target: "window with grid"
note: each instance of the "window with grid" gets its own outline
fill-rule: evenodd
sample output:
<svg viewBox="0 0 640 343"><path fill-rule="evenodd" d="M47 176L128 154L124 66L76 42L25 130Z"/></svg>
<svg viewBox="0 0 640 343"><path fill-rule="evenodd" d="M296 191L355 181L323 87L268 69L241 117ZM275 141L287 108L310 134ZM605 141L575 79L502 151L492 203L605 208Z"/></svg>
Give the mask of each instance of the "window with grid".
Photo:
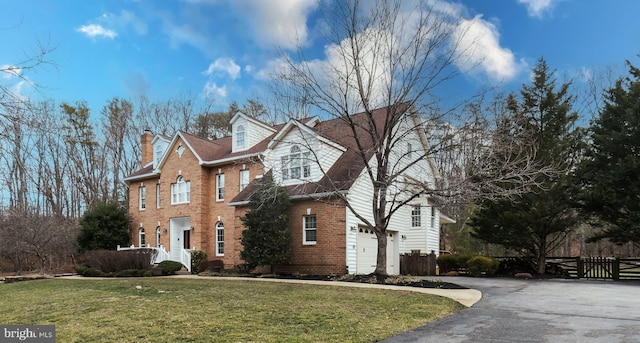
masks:
<svg viewBox="0 0 640 343"><path fill-rule="evenodd" d="M225 179L224 174L217 174L216 177L216 201L220 201L224 200L224 183Z"/></svg>
<svg viewBox="0 0 640 343"><path fill-rule="evenodd" d="M146 243L145 240L145 232L144 228L140 228L139 231L139 247L144 247Z"/></svg>
<svg viewBox="0 0 640 343"><path fill-rule="evenodd" d="M245 131L244 126L240 125L236 128L236 147L239 148L244 148L245 144Z"/></svg>
<svg viewBox="0 0 640 343"><path fill-rule="evenodd" d="M142 185L139 189L139 208L140 210L144 210L146 207L146 188L143 186Z"/></svg>
<svg viewBox="0 0 640 343"><path fill-rule="evenodd" d="M160 245L161 239L161 230L160 226L157 226L156 229L156 247L158 247L159 248L161 244Z"/></svg>
<svg viewBox="0 0 640 343"><path fill-rule="evenodd" d="M283 180L294 179L307 178L311 176L310 152L306 152L302 153L300 147L295 144L291 149L289 155L283 156L281 158L281 171Z"/></svg>
<svg viewBox="0 0 640 343"><path fill-rule="evenodd" d="M160 184L158 183L156 186L156 208L160 208L161 206L160 188Z"/></svg>
<svg viewBox="0 0 640 343"><path fill-rule="evenodd" d="M216 226L216 256L223 256L224 254L224 227L223 223L217 223Z"/></svg>
<svg viewBox="0 0 640 343"><path fill-rule="evenodd" d="M317 240L317 222L316 215L309 215L303 217L303 244L316 244Z"/></svg>
<svg viewBox="0 0 640 343"><path fill-rule="evenodd" d="M176 181L176 183L171 184L171 191L172 195L171 202L173 204L181 204L190 202L190 181L185 181L183 177L179 176Z"/></svg>
<svg viewBox="0 0 640 343"><path fill-rule="evenodd" d="M240 183L239 181L240 187L240 191L242 191L249 183L250 174L249 176L249 170L240 170L240 176L239 174Z"/></svg>
<svg viewBox="0 0 640 343"><path fill-rule="evenodd" d="M421 225L421 208L418 204L417 206L412 206L411 215L411 226L414 227L420 227Z"/></svg>

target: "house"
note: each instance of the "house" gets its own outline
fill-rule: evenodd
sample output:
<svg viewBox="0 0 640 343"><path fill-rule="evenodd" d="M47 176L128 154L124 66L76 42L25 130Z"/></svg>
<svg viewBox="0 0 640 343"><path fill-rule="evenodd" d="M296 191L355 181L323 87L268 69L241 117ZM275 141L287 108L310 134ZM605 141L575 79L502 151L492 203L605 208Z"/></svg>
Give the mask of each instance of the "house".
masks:
<svg viewBox="0 0 640 343"><path fill-rule="evenodd" d="M126 178L129 188L129 212L132 219L131 242L137 246L152 246L167 252L166 258L185 262L191 248L205 250L210 260L221 260L226 268L233 268L244 263L240 257L242 232L244 228L240 219L247 212L250 197L266 173L270 173L277 183L287 188L291 199L289 228L292 234L292 259L290 264L277 266L275 271L279 273L328 274L369 274L376 266L377 238L354 213L371 217L372 184L366 178L364 165L358 154L364 150L367 159L374 158L367 139L359 140L364 149L358 149L350 127L341 119L321 120L317 117L289 121L278 125L270 125L239 112L231 119L232 136L210 141L180 131L171 138L146 132L142 136L142 168ZM388 226L387 270L389 274L399 274L399 253L439 251L439 212L427 196L419 196L400 208L391 219ZM428 143L422 129L407 133L403 150L394 155L401 166L403 159L426 149ZM432 184L438 176L432 160L422 159L403 171L407 178L419 179ZM376 125L384 122L386 108L373 111ZM406 123L415 127L422 127L417 116L409 114ZM364 113L351 116L359 127L366 126ZM353 210L346 206L345 198Z"/></svg>

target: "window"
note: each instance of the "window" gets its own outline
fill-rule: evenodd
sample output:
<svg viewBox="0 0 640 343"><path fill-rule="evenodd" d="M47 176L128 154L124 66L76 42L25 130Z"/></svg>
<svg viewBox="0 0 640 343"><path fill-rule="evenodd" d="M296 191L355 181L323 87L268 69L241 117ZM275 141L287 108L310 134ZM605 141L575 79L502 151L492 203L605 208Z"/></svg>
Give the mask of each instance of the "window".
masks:
<svg viewBox="0 0 640 343"><path fill-rule="evenodd" d="M216 256L223 256L224 254L224 227L223 223L219 222L216 225Z"/></svg>
<svg viewBox="0 0 640 343"><path fill-rule="evenodd" d="M184 180L183 176L179 176L176 181L176 183L171 184L171 190L172 196L171 200L172 204L181 204L190 202L190 182Z"/></svg>
<svg viewBox="0 0 640 343"><path fill-rule="evenodd" d="M143 186L142 185L139 189L139 208L140 210L144 210L146 207L146 188Z"/></svg>
<svg viewBox="0 0 640 343"><path fill-rule="evenodd" d="M156 208L160 208L161 206L160 186L159 182L156 186Z"/></svg>
<svg viewBox="0 0 640 343"><path fill-rule="evenodd" d="M243 126L242 125L238 125L236 129L236 147L239 148L244 148L245 144L245 131Z"/></svg>
<svg viewBox="0 0 640 343"><path fill-rule="evenodd" d="M303 216L303 244L316 244L317 238L317 222L316 215Z"/></svg>
<svg viewBox="0 0 640 343"><path fill-rule="evenodd" d="M160 226L157 226L156 229L156 247L160 248L159 247L161 246L160 242L161 230Z"/></svg>
<svg viewBox="0 0 640 343"><path fill-rule="evenodd" d="M311 176L310 159L310 152L301 153L299 146L295 145L291 149L289 155L281 157L282 172L282 176L283 180L294 179L299 179L302 177L307 178Z"/></svg>
<svg viewBox="0 0 640 343"><path fill-rule="evenodd" d="M412 157L412 147L411 143L407 143L407 157L410 158Z"/></svg>
<svg viewBox="0 0 640 343"><path fill-rule="evenodd" d="M249 174L249 170L240 170L240 176L239 174L240 184L240 191L242 191L249 183L249 179L250 175Z"/></svg>
<svg viewBox="0 0 640 343"><path fill-rule="evenodd" d="M421 208L418 204L417 206L412 206L411 215L411 226L414 227L420 227L421 225Z"/></svg>
<svg viewBox="0 0 640 343"><path fill-rule="evenodd" d="M139 231L139 247L144 247L146 243L145 240L145 232L144 228L140 228Z"/></svg>
<svg viewBox="0 0 640 343"><path fill-rule="evenodd" d="M437 209L436 207L431 207L431 228L435 228L436 223Z"/></svg>
<svg viewBox="0 0 640 343"><path fill-rule="evenodd" d="M224 200L224 183L225 177L224 179L224 174L217 174L216 177L216 201L220 201Z"/></svg>

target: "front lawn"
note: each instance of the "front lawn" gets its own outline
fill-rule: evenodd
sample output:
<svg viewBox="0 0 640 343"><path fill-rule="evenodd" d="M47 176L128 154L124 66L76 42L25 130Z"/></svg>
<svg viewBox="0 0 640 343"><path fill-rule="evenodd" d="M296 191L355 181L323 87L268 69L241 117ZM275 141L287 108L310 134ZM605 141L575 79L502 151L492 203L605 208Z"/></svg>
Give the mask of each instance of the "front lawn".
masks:
<svg viewBox="0 0 640 343"><path fill-rule="evenodd" d="M86 280L59 279L0 284L0 324L56 324L57 342L293 342L308 341L337 342L369 342L383 339L448 315L464 307L449 299L412 292L327 286L207 279L132 278L134 279Z"/></svg>

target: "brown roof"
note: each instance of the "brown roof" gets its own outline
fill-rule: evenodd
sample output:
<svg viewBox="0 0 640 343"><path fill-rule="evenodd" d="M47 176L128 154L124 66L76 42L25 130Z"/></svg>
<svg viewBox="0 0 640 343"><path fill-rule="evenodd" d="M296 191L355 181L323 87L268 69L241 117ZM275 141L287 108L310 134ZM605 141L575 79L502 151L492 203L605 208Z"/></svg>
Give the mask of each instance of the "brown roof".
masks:
<svg viewBox="0 0 640 343"><path fill-rule="evenodd" d="M374 124L377 131L381 133L388 118L389 108L381 108L368 113L361 113L349 116L350 122L345 118L338 118L319 122L312 130L324 137L343 146L346 150L318 182L295 185L287 187L290 196L310 195L348 190L364 168L366 163L372 156L375 151L371 134ZM256 180L255 184L250 185L237 195L231 202L243 202L248 201L255 190L260 180ZM409 104L401 104L397 111L403 112L407 110Z"/></svg>
<svg viewBox="0 0 640 343"><path fill-rule="evenodd" d="M371 129L374 125L378 132L382 131L387 120L390 109L386 107L372 111L370 115L365 112L353 115L346 118L337 118L325 121L321 121L311 129L319 135L336 143L346 148L345 152L340 156L334 164L318 182L301 184L287 187L291 196L314 194L348 190L365 166L365 161L369 160L375 151L371 134ZM217 161L261 153L267 149L267 145L276 134L271 135L248 150L232 153L232 137L224 137L213 141L201 138L185 132L179 132L187 143L206 165L215 165ZM231 202L241 202L248 201L260 181L259 179L253 182L235 197ZM128 178L141 177L152 172L154 168L150 165L131 174ZM399 106L398 111L405 112L408 107L407 103ZM271 126L277 130L281 130L285 124ZM306 118L298 121L306 124L311 118Z"/></svg>

